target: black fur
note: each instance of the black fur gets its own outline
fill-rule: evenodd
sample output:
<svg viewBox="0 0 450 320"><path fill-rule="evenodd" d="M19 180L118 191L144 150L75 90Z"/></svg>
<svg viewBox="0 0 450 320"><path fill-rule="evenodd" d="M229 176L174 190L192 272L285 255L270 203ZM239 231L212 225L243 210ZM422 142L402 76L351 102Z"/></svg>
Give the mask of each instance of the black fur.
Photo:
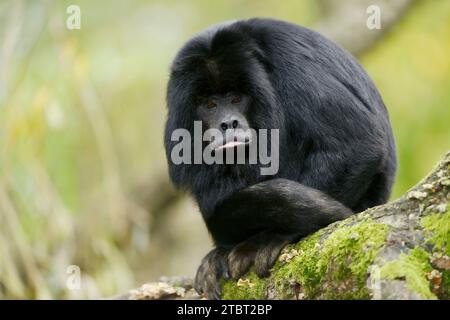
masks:
<svg viewBox="0 0 450 320"><path fill-rule="evenodd" d="M192 191L217 247L203 261L196 278L195 288L211 298L220 298L219 278L225 276L240 277L254 263L257 274L265 276L283 246L351 214L388 201L396 169L396 155L394 141L386 108L374 84L356 60L342 48L315 32L287 22L265 19L252 19L212 27L187 42L180 51L173 62L167 93L168 111L165 140L171 178L175 185ZM196 111L196 97L222 93L240 92L253 98L246 117L251 128L280 129L280 160L278 173L274 176L261 176L258 165L174 165L170 160L170 153L175 143L170 140L172 130L184 127L192 132L194 120L200 120Z"/></svg>

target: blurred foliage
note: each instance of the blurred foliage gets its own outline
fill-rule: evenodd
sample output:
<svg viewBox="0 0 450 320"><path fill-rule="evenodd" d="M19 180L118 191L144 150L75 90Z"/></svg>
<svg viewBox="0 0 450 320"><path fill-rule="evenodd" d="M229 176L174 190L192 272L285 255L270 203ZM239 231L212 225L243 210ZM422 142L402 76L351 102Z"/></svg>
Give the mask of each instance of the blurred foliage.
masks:
<svg viewBox="0 0 450 320"><path fill-rule="evenodd" d="M387 34L380 43L362 58L362 63L378 87L389 110L397 145L399 160L399 167L393 197L399 196L406 190L416 183L426 174L450 147L450 1L422 1L411 9L406 18L399 22L391 33Z"/></svg>
<svg viewBox="0 0 450 320"><path fill-rule="evenodd" d="M73 298L110 296L163 274L193 274L196 264L210 246L206 232L194 204L185 198L168 208L156 226L156 213L135 200L136 185L157 189L160 182L167 179L162 136L165 114L165 89L170 61L185 40L208 25L221 21L256 16L269 16L311 26L322 16L318 1L242 1L87 1L11 1L0 2L0 298ZM418 181L450 146L450 1L422 1L382 40L360 59L377 84L389 109L398 146L400 166L393 196L398 196ZM66 9L70 3L81 6L82 21L81 30L69 30L65 27ZM81 290L67 290L67 267L74 264L81 268Z"/></svg>

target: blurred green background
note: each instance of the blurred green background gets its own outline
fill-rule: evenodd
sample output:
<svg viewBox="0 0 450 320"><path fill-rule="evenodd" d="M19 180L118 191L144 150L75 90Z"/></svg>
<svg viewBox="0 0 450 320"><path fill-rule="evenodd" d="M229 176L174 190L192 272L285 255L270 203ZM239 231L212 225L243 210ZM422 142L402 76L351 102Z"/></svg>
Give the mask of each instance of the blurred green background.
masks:
<svg viewBox="0 0 450 320"><path fill-rule="evenodd" d="M209 25L226 20L258 16L279 18L314 28L340 8L329 1L242 1L238 0L206 1L0 1L0 298L90 298L111 296L163 275L193 275L201 258L212 246L196 206L187 196L176 194L169 184L162 140L165 117L165 90L170 62L179 47L191 36ZM396 198L420 180L450 147L450 1L408 1L408 7L388 30L371 30L383 35L368 47L355 53L378 87L389 110L399 153L399 169L392 198ZM81 9L81 30L66 29L67 6L76 3ZM69 265L80 266L81 285L78 290L67 286ZM365 8L350 0L338 2L356 10L366 16ZM356 26L348 35L366 28L365 23ZM345 21L335 19L336 28Z"/></svg>

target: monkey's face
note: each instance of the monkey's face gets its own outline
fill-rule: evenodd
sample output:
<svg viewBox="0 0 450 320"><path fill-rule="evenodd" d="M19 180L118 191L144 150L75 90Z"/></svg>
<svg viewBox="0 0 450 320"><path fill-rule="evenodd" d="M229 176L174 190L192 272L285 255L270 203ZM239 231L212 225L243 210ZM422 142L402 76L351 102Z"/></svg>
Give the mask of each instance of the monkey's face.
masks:
<svg viewBox="0 0 450 320"><path fill-rule="evenodd" d="M249 123L246 115L249 109L249 105L251 101L250 97L244 94L233 92L219 95L211 95L207 97L202 97L198 99L197 106L197 115L202 122L207 140L211 142L211 147L216 150L235 147L241 145L245 145L251 143L251 133Z"/></svg>

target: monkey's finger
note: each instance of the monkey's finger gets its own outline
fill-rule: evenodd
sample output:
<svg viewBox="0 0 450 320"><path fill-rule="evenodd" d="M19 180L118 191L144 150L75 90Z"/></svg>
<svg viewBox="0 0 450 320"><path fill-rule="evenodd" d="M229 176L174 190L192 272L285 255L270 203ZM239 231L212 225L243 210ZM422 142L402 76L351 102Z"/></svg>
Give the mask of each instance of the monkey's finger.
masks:
<svg viewBox="0 0 450 320"><path fill-rule="evenodd" d="M269 245L260 248L260 249L257 253L255 259L255 270L256 274L260 277L266 277L270 274L270 270L275 263L282 249L286 246L287 242L282 240L282 241L271 242Z"/></svg>
<svg viewBox="0 0 450 320"><path fill-rule="evenodd" d="M231 277L235 280L237 280L249 270L251 266L254 262L254 259L256 252L242 252L237 249L231 251L228 257L228 267Z"/></svg>

